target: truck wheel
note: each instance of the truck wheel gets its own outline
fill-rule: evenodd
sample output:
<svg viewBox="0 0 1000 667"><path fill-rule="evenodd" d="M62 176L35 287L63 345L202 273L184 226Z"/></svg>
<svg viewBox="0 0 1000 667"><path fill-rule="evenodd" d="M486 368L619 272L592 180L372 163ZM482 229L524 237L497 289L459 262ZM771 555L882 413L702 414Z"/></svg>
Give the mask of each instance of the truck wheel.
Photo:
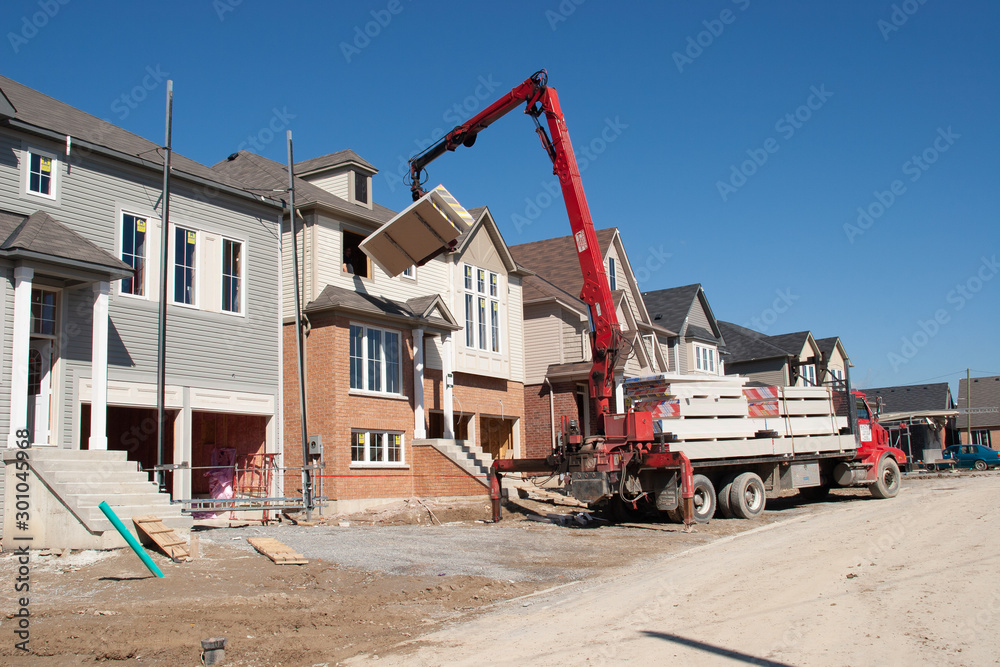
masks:
<svg viewBox="0 0 1000 667"><path fill-rule="evenodd" d="M732 518L733 514L730 504L731 491L735 475L728 475L721 478L721 485L717 493L717 513L723 518Z"/></svg>
<svg viewBox="0 0 1000 667"><path fill-rule="evenodd" d="M766 502L766 494L762 480L757 474L750 472L739 474L733 481L729 503L733 516L737 518L750 519L759 515L763 512Z"/></svg>
<svg viewBox="0 0 1000 667"><path fill-rule="evenodd" d="M984 460L977 460L974 464L975 469L978 471L983 471L987 470L988 466Z"/></svg>
<svg viewBox="0 0 1000 667"><path fill-rule="evenodd" d="M698 523L707 524L715 514L716 506L716 493L714 487L709 479L703 475L693 475L694 499L693 498L694 511L694 520Z"/></svg>
<svg viewBox="0 0 1000 667"><path fill-rule="evenodd" d="M891 498L896 496L900 487L900 475L898 466L895 460L889 456L884 456L878 465L877 477L875 483L869 487L872 495L877 498L884 499Z"/></svg>
<svg viewBox="0 0 1000 667"><path fill-rule="evenodd" d="M930 472L934 472L936 469L936 465L934 464L925 464L925 469Z"/></svg>

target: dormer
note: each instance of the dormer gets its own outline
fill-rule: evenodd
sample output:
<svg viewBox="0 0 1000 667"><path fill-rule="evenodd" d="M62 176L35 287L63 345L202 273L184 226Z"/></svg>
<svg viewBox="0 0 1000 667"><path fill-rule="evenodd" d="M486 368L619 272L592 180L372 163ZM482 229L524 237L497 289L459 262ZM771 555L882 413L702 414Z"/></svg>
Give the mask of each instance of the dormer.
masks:
<svg viewBox="0 0 1000 667"><path fill-rule="evenodd" d="M348 149L300 162L295 164L295 175L344 200L373 210L372 178L378 170L351 150Z"/></svg>

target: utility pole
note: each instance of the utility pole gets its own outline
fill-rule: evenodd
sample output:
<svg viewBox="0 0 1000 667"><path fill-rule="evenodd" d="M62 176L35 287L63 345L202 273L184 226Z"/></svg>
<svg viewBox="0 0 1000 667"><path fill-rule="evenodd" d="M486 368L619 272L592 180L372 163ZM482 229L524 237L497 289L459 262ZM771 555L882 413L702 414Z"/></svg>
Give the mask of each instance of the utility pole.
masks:
<svg viewBox="0 0 1000 667"><path fill-rule="evenodd" d="M971 419L972 415L971 394L971 370L967 368L967 393L966 397L967 401L967 432L968 444L972 445L971 430Z"/></svg>

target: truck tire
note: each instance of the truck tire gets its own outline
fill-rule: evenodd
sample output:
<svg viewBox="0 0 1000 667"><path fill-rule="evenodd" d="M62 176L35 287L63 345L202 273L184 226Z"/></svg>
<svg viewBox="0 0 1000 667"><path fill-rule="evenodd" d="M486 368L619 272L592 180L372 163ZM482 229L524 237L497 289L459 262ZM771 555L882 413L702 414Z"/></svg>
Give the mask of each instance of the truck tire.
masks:
<svg viewBox="0 0 1000 667"><path fill-rule="evenodd" d="M932 472L936 471L936 465L932 463L930 463L925 465L925 469L930 472Z"/></svg>
<svg viewBox="0 0 1000 667"><path fill-rule="evenodd" d="M704 475L693 475L694 499L694 520L698 523L707 524L715 514L716 508L716 493L712 482Z"/></svg>
<svg viewBox="0 0 1000 667"><path fill-rule="evenodd" d="M978 471L983 471L987 470L988 466L984 460L977 460L974 464L974 468Z"/></svg>
<svg viewBox="0 0 1000 667"><path fill-rule="evenodd" d="M762 480L756 473L746 472L737 476L733 482L729 503L732 514L735 518L752 519L759 515L763 512L766 502L766 494Z"/></svg>
<svg viewBox="0 0 1000 667"><path fill-rule="evenodd" d="M717 509L716 513L723 518L733 518L730 502L731 491L735 475L729 474L720 479L721 485L717 493Z"/></svg>
<svg viewBox="0 0 1000 667"><path fill-rule="evenodd" d="M876 479L875 483L869 487L872 495L876 498L884 499L891 498L896 496L900 487L900 474L898 465L893 457L885 456L879 461Z"/></svg>

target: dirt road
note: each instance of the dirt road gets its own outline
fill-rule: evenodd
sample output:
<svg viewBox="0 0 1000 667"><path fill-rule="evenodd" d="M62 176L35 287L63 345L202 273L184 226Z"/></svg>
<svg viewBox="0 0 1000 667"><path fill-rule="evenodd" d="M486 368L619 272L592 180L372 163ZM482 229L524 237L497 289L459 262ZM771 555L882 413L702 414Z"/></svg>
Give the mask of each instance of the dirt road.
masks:
<svg viewBox="0 0 1000 667"><path fill-rule="evenodd" d="M413 665L514 664L550 665L585 664L664 664L720 665L739 664L834 666L851 665L983 665L1000 663L996 635L1000 617L1000 476L941 477L908 481L899 497L890 501L857 501L825 504L812 511L664 557L648 558L619 575L590 579L530 598L505 603L477 618L452 625L380 655L380 663ZM363 665L364 655L348 662Z"/></svg>

